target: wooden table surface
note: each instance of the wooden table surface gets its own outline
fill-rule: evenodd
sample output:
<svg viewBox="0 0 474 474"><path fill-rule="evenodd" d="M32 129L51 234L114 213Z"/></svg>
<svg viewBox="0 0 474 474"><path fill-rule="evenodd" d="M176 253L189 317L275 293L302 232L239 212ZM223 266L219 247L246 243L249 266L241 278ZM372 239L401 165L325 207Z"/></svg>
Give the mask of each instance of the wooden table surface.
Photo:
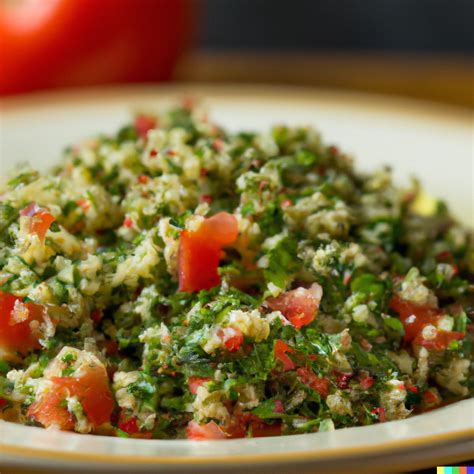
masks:
<svg viewBox="0 0 474 474"><path fill-rule="evenodd" d="M199 51L190 54L181 61L175 73L175 79L179 81L249 83L264 83L330 87L403 96L464 106L474 109L474 62L472 57L462 56L390 53L336 52L293 53L289 52L278 53L268 52L253 53L230 51L209 52Z"/></svg>

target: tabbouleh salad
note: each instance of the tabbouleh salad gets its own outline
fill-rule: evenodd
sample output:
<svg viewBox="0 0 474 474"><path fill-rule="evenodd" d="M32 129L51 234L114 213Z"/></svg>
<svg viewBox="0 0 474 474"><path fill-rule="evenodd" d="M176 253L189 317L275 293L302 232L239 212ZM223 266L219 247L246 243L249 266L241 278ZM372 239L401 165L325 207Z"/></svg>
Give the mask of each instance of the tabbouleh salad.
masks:
<svg viewBox="0 0 474 474"><path fill-rule="evenodd" d="M275 126L266 133L229 133L209 120L204 111L187 103L158 115L142 113L113 136L102 135L66 149L63 164L48 176L27 168L17 171L0 190L0 417L26 425L122 437L210 439L269 436L324 431L402 419L472 395L472 320L474 316L474 255L472 233L453 220L445 204L426 195L415 180L408 190L394 187L388 167L370 174L355 171L351 158L334 146L324 145L317 131L309 127Z"/></svg>

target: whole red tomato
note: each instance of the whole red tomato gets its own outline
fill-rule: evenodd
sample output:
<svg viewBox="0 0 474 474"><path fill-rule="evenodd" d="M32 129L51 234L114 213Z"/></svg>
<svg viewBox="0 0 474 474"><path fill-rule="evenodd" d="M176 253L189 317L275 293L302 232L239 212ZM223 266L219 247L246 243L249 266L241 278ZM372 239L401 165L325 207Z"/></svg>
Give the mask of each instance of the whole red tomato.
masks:
<svg viewBox="0 0 474 474"><path fill-rule="evenodd" d="M0 94L11 94L45 88L118 82L167 80L170 76L176 61L190 37L190 0L7 0L0 3Z"/></svg>

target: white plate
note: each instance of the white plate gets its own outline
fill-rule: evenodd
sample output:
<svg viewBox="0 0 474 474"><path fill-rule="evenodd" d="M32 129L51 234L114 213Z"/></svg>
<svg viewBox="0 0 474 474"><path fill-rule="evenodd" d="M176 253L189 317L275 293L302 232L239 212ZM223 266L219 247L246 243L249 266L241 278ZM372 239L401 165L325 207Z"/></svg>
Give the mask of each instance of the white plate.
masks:
<svg viewBox="0 0 474 474"><path fill-rule="evenodd" d="M189 85L98 90L73 93L40 95L6 100L2 103L0 157L0 178L17 163L27 161L43 170L57 162L62 149L69 144L100 131L111 132L126 121L133 109L155 109L189 95L202 99L209 107L212 117L232 129L264 129L274 123L312 124L319 128L326 140L355 155L359 168L372 169L387 164L392 165L399 183L407 182L411 175L419 175L428 192L445 199L459 218L473 227L473 116L471 111L377 96L320 90L241 86L190 86ZM35 468L84 471L89 470L122 472L227 472L257 469L261 472L370 472L395 471L452 463L474 455L474 398L410 419L371 426L289 437L200 442L123 439L58 432L0 422L0 467Z"/></svg>

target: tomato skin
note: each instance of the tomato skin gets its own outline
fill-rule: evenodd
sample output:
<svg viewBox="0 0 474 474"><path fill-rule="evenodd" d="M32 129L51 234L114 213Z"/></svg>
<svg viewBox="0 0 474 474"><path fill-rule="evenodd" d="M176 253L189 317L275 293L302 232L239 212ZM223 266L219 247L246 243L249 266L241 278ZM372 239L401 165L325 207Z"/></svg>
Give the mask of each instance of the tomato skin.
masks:
<svg viewBox="0 0 474 474"><path fill-rule="evenodd" d="M298 329L311 323L315 318L317 314L322 296L322 287L315 282L309 289L301 287L284 293L274 298L269 298L267 301L268 306L275 311L279 311Z"/></svg>
<svg viewBox="0 0 474 474"><path fill-rule="evenodd" d="M54 384L50 392L42 396L40 400L34 402L29 408L27 414L28 416L46 427L54 426L61 430L70 431L74 429L74 418L63 405L65 400L68 395L66 387L59 386Z"/></svg>
<svg viewBox="0 0 474 474"><path fill-rule="evenodd" d="M223 339L225 347L230 351L228 352L234 352L238 350L242 344L244 340L244 335L240 329L232 326L221 328L219 336Z"/></svg>
<svg viewBox="0 0 474 474"><path fill-rule="evenodd" d="M282 432L282 427L281 423L270 424L263 422L251 422L250 427L252 434L252 436L256 438L260 437L264 437L281 436Z"/></svg>
<svg viewBox="0 0 474 474"><path fill-rule="evenodd" d="M120 412L118 424L119 429L120 429L128 434L132 435L140 432L140 430L137 424L137 420L136 417L129 417L128 420L122 409L122 411Z"/></svg>
<svg viewBox="0 0 474 474"><path fill-rule="evenodd" d="M36 203L32 203L20 212L21 217L26 217L30 219L29 226L29 231L36 234L41 242L44 242L46 234L49 229L51 225L56 219L50 214L48 210L40 207Z"/></svg>
<svg viewBox="0 0 474 474"><path fill-rule="evenodd" d="M441 312L439 309L424 305L417 305L408 301L404 300L398 296L393 296L389 304L390 308L399 314L400 318L405 330L404 340L407 342L413 341L426 325L431 324L435 325L441 316Z"/></svg>
<svg viewBox="0 0 474 474"><path fill-rule="evenodd" d="M373 386L375 382L372 376L371 376L367 374L360 378L360 383L361 387L365 390L367 390Z"/></svg>
<svg viewBox="0 0 474 474"><path fill-rule="evenodd" d="M275 359L280 360L283 364L284 371L293 370L297 365L290 359L286 353L294 353L296 350L288 346L285 342L281 340L277 340L275 344L274 351L274 355Z"/></svg>
<svg viewBox="0 0 474 474"><path fill-rule="evenodd" d="M320 377L314 374L313 372L306 368L301 367L296 370L297 374L299 375L301 379L304 384L309 386L316 391L324 398L328 395L329 391L329 380L323 377Z"/></svg>
<svg viewBox="0 0 474 474"><path fill-rule="evenodd" d="M197 393L197 389L202 385L212 379L206 377L190 376L188 380L188 386L192 394L194 395Z"/></svg>
<svg viewBox="0 0 474 474"><path fill-rule="evenodd" d="M281 400L275 400L275 406L274 411L277 413L284 413L285 409L284 408L283 402L282 404Z"/></svg>
<svg viewBox="0 0 474 474"><path fill-rule="evenodd" d="M64 430L73 430L74 422L72 416L64 405L64 401L67 397L77 396L90 423L96 428L105 423L110 422L114 404L108 381L108 377L104 367L100 366L88 366L80 377L51 377L52 389L47 393L40 395L40 398L31 405L28 411L28 415L46 427L55 425Z"/></svg>
<svg viewBox="0 0 474 474"><path fill-rule="evenodd" d="M431 325L435 326L443 314L442 310L424 305L416 305L397 296L393 296L389 304L390 308L399 314L405 330L405 334L404 341L433 350L443 350L447 348L452 341L461 340L465 337L465 333L461 332L437 330L434 338L429 340L423 338L422 333L424 326Z"/></svg>
<svg viewBox="0 0 474 474"><path fill-rule="evenodd" d="M119 415L119 419L117 425L119 429L131 436L129 437L135 438L150 439L153 433L150 431L141 431L137 423L137 418L134 416L127 416L124 410L122 409Z"/></svg>
<svg viewBox="0 0 474 474"><path fill-rule="evenodd" d="M425 404L430 405L428 406L438 405L441 401L440 397L433 391L431 389L427 389L422 395L422 398Z"/></svg>
<svg viewBox="0 0 474 474"><path fill-rule="evenodd" d="M41 347L39 340L42 334L33 332L30 323L36 321L41 324L44 320L44 307L40 305L30 302L22 303L22 298L6 293L0 291L0 348L8 351L17 351L24 356L31 350L38 349ZM12 316L15 308L15 304L22 304L28 313L27 319L18 323Z"/></svg>
<svg viewBox="0 0 474 474"><path fill-rule="evenodd" d="M153 117L145 115L137 115L134 120L134 126L138 134L142 139L146 139L148 131L156 127L157 123L156 119Z"/></svg>
<svg viewBox="0 0 474 474"><path fill-rule="evenodd" d="M466 333L462 332L450 331L442 331L438 330L434 339L431 340L427 340L423 338L421 333L414 339L413 343L417 345L421 345L427 349L436 350L443 350L448 348L451 342L460 340L464 339Z"/></svg>
<svg viewBox="0 0 474 474"><path fill-rule="evenodd" d="M43 2L26 0L19 2L0 2L0 61L2 68L0 79L0 95L12 94L50 87L101 84L117 82L166 80L170 78L175 62L189 41L191 25L191 6L189 0L140 0L139 4L134 0L50 0Z"/></svg>
<svg viewBox="0 0 474 474"><path fill-rule="evenodd" d="M193 292L212 288L220 284L220 277L217 272L223 246L231 244L237 239L238 227L236 217L223 211L209 218L205 219L195 231L182 230L179 243L179 291L186 292Z"/></svg>
<svg viewBox="0 0 474 474"><path fill-rule="evenodd" d="M207 423L202 425L193 420L189 422L186 430L187 438L191 440L196 440L200 441L207 440L226 439L227 437L226 433L213 421Z"/></svg>

